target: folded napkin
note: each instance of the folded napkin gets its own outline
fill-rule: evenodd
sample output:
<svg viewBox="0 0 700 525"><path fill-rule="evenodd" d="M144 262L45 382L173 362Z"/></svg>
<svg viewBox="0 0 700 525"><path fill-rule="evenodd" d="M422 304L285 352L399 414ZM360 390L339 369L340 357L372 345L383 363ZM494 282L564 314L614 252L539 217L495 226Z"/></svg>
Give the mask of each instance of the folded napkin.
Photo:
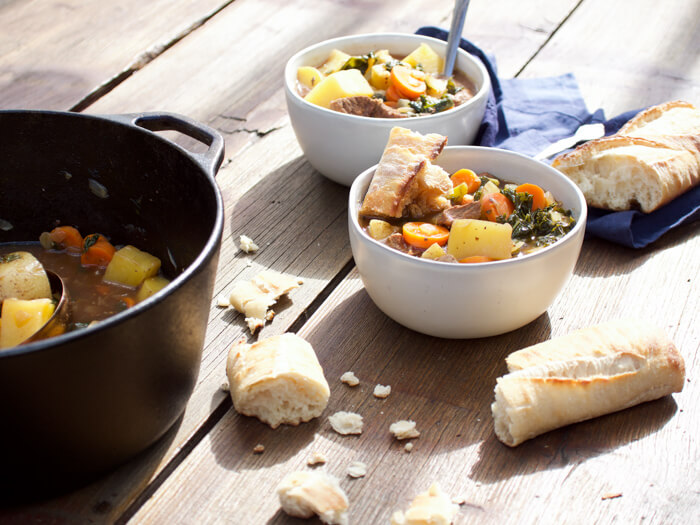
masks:
<svg viewBox="0 0 700 525"><path fill-rule="evenodd" d="M585 104L573 74L567 74L554 77L519 79L498 79L495 58L487 54L466 39L461 39L460 47L480 59L488 71L492 86L483 120L475 141L479 145L507 149L532 156L543 150L553 142L572 135L583 124L603 122L607 135L613 134L640 110L627 112L606 121L602 108L590 114ZM646 246L674 227L700 219L700 187L695 187L663 207L648 214L637 211L614 212L589 207L585 234L596 236L628 247L639 248ZM419 29L416 34L447 40L448 32L438 27L426 26Z"/></svg>

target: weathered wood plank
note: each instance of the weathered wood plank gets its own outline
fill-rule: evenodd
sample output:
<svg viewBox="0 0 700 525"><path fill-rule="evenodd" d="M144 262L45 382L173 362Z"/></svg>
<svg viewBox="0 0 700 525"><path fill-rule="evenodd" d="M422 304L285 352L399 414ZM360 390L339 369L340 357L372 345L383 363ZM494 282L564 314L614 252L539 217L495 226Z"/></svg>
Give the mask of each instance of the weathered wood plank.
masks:
<svg viewBox="0 0 700 525"><path fill-rule="evenodd" d="M697 478L693 466L700 457L697 434L700 429L695 404L699 388L691 379L681 394L546 434L511 450L494 437L490 409L496 377L505 372L504 356L515 349L598 322L625 316L647 318L670 332L686 358L689 379L697 375L700 328L689 320L698 313L700 261L683 261L682 253L700 249L700 237L691 226L669 235L652 248L636 252L601 241L587 240L573 278L549 311L527 327L499 337L469 341L449 341L423 336L402 328L375 309L354 270L298 333L314 344L331 386L331 403L321 419L305 425L272 430L253 419L237 415L231 409L134 517L134 522L166 522L177 516L182 523L195 519L207 522L295 523L280 512L274 490L280 478L292 470L309 468L304 464L313 451L322 451L330 461L322 468L339 477L350 497L352 523L387 523L392 511L406 506L412 496L437 480L450 495L466 498L458 522L501 523L600 523L653 521L670 523L680 516L697 516ZM341 437L331 430L326 417L339 409L357 411L365 417L365 430L360 437ZM402 418L415 419L422 433L410 455L388 435L388 424ZM369 466L367 478L352 480L344 475L348 464L357 459ZM363 382L354 389L340 383L339 375L352 369ZM376 383L392 385L392 393L385 401L374 398L371 393ZM265 445L265 453L259 456L251 452L256 443ZM620 498L602 499L620 492Z"/></svg>
<svg viewBox="0 0 700 525"><path fill-rule="evenodd" d="M585 0L524 71L524 76L533 77L547 75L555 71L574 71L589 109L603 107L610 118L622 112L660 103L669 100L684 99L696 104L700 103L700 7L700 1L673 0L660 5L652 0L608 2L604 0Z"/></svg>
<svg viewBox="0 0 700 525"><path fill-rule="evenodd" d="M0 109L47 109L66 110L71 108L97 88L113 80L118 80L145 66L153 57L203 23L231 0L205 0L194 2L161 0L145 2L134 0L124 0L117 2L71 0L53 1L34 1L1 3L0 11Z"/></svg>

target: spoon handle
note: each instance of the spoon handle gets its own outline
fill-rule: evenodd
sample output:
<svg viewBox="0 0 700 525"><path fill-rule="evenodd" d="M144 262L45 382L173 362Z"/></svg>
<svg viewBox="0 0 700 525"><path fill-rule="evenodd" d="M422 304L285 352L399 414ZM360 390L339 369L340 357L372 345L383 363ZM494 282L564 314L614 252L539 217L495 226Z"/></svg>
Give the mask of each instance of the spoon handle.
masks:
<svg viewBox="0 0 700 525"><path fill-rule="evenodd" d="M455 4L453 12L451 25L448 39L447 50L443 72L444 76L448 77L452 75L454 68L457 51L461 37L462 32L464 25L466 14L469 4L469 0L455 0Z"/></svg>

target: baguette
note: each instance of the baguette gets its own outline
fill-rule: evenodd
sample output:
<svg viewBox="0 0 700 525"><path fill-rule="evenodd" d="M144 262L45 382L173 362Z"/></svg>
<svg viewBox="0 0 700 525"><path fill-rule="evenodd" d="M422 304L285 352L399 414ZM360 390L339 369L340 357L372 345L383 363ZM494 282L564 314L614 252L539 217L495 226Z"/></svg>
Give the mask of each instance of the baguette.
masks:
<svg viewBox="0 0 700 525"><path fill-rule="evenodd" d="M622 127L617 134L588 142L569 153L560 155L551 164L570 178L580 187L589 205L601 208L620 211L638 208L647 213L659 208L700 183L700 111L687 102L675 101L655 106L639 113Z"/></svg>
<svg viewBox="0 0 700 525"><path fill-rule="evenodd" d="M251 345L241 341L234 344L229 352L226 369L234 408L241 414L255 417L275 428L282 424L297 425L319 416L327 406L330 390L312 346L302 338L294 334L286 333L259 341Z"/></svg>
<svg viewBox="0 0 700 525"><path fill-rule="evenodd" d="M498 379L492 409L496 435L506 445L515 446L542 433L567 425L620 410L682 390L685 374L684 361L674 344L662 331L637 321L616 321L577 331L565 336L541 343L513 353L506 360L510 373Z"/></svg>

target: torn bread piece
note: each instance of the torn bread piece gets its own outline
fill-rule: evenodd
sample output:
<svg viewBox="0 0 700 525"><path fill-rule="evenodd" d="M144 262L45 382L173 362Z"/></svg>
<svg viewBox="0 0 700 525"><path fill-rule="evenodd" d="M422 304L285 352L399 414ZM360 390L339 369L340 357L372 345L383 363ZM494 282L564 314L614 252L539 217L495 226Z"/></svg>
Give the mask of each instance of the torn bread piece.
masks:
<svg viewBox="0 0 700 525"><path fill-rule="evenodd" d="M631 320L620 320L584 329L513 353L506 359L510 373L498 379L492 409L496 435L506 445L515 446L544 432L620 410L682 390L685 374L684 360L673 343L663 331L652 327L647 323Z"/></svg>
<svg viewBox="0 0 700 525"><path fill-rule="evenodd" d="M347 496L338 483L337 479L321 471L299 471L288 474L276 488L282 510L290 516L301 518L308 518L317 515L322 522L331 525L348 525L347 511L349 506Z"/></svg>
<svg viewBox="0 0 700 525"><path fill-rule="evenodd" d="M590 141L570 152L559 156L553 161L552 166L564 173L580 187L589 205L617 211L638 208L647 213L657 209L700 183L700 111L687 102L675 101L655 106L639 113L624 125L617 134Z"/></svg>
<svg viewBox="0 0 700 525"><path fill-rule="evenodd" d="M394 127L391 131L389 139L366 194L360 211L361 215L385 218L397 218L410 211L412 216L420 216L439 211L449 206L449 201L443 196L453 187L449 175L441 168L431 163L437 158L447 142L447 138L438 134L423 135L400 127Z"/></svg>
<svg viewBox="0 0 700 525"><path fill-rule="evenodd" d="M396 511L391 517L390 525L448 525L452 523L459 509L458 505L452 503L450 496L443 492L439 487L437 483L433 483L427 491L416 496L405 513L401 511Z"/></svg>
<svg viewBox="0 0 700 525"><path fill-rule="evenodd" d="M251 333L264 326L265 322L271 320L274 315L273 311L269 309L281 296L300 286L304 281L296 277L278 273L270 270L266 270L257 275L250 281L240 281L235 283L228 299L234 308L245 315L245 320Z"/></svg>
<svg viewBox="0 0 700 525"><path fill-rule="evenodd" d="M395 422L390 425L390 431L396 439L400 440L416 438L420 436L420 432L416 428L416 422L409 420L401 420Z"/></svg>
<svg viewBox="0 0 700 525"><path fill-rule="evenodd" d="M239 246L241 250L248 254L258 252L259 247L251 238L245 235L241 235L239 238Z"/></svg>
<svg viewBox="0 0 700 525"><path fill-rule="evenodd" d="M391 385L385 385L377 384L373 391L374 398L375 397L382 399L386 398L390 395L391 391Z"/></svg>
<svg viewBox="0 0 700 525"><path fill-rule="evenodd" d="M230 386L230 392L235 410L244 415L256 417L276 429L281 424L297 425L319 416L327 406L330 390L312 346L302 338L293 333L287 333L270 337L252 344L247 344L243 341L236 342L229 351L226 370Z"/></svg>
<svg viewBox="0 0 700 525"><path fill-rule="evenodd" d="M347 471L348 476L352 478L359 478L364 477L367 473L367 466L365 463L358 461L354 461L348 466Z"/></svg>
<svg viewBox="0 0 700 525"><path fill-rule="evenodd" d="M341 375L340 381L344 383L351 387L357 386L358 385L360 381L352 371L348 371Z"/></svg>
<svg viewBox="0 0 700 525"><path fill-rule="evenodd" d="M334 431L342 435L357 434L361 434L363 427L363 419L361 415L356 413L344 411L339 411L329 417L328 419Z"/></svg>

